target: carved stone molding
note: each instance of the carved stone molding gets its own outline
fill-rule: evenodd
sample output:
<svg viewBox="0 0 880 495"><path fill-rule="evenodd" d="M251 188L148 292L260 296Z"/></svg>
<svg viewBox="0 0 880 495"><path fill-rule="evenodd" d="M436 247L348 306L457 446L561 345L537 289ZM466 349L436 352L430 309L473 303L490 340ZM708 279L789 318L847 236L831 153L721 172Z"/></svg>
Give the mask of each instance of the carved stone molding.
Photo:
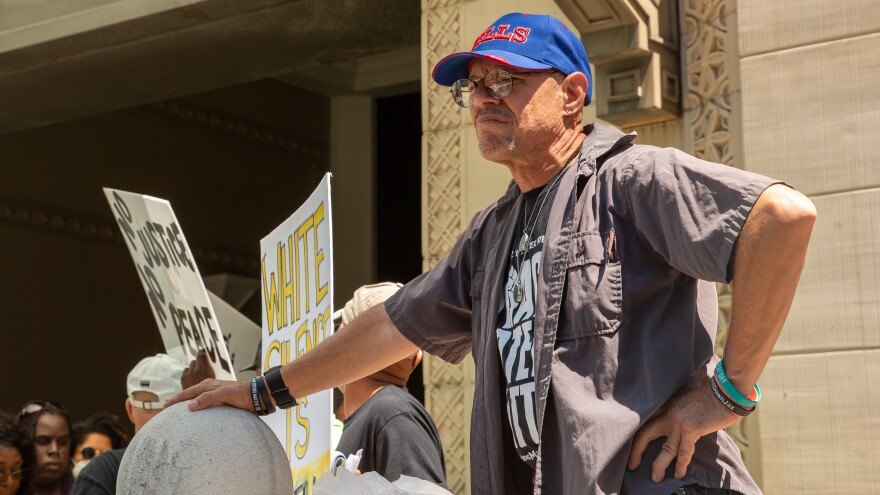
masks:
<svg viewBox="0 0 880 495"><path fill-rule="evenodd" d="M230 135L242 140L276 150L289 153L321 163L326 163L328 155L327 151L287 135L246 122L234 116L224 115L208 110L195 107L185 102L177 100L170 100L149 105L150 109L163 115L214 131Z"/></svg>
<svg viewBox="0 0 880 495"><path fill-rule="evenodd" d="M731 120L733 116L733 93L731 86L729 66L732 61L727 49L729 45L728 17L727 12L735 8L734 0L688 0L684 2L682 35L684 39L686 67L685 112L686 138L691 153L698 157L714 162L736 165L731 138Z"/></svg>
<svg viewBox="0 0 880 495"><path fill-rule="evenodd" d="M14 225L44 229L57 234L70 235L89 239L114 243L124 243L120 230L115 224L108 224L95 220L80 218L47 210L42 208L19 205L0 199L0 221ZM259 273L258 259L237 253L211 248L191 246L194 257L202 267L207 266L246 275L255 276Z"/></svg>
<svg viewBox="0 0 880 495"><path fill-rule="evenodd" d="M680 69L678 11L678 0L555 0L580 32L594 68L593 81L593 101L599 118L625 128L660 123L678 118L681 112L680 91Z"/></svg>
<svg viewBox="0 0 880 495"><path fill-rule="evenodd" d="M730 25L736 6L736 0L684 0L682 4L682 35L684 47L685 83L685 141L687 150L702 159L738 167L741 159L733 138L739 124L737 93L738 82L733 79L738 61L736 50L735 27ZM726 429L738 445L753 476L760 483L761 472L759 446L752 442L758 427L758 413L743 419ZM727 340L732 308L732 289L728 284L717 284L719 308L715 353L722 356Z"/></svg>
<svg viewBox="0 0 880 495"><path fill-rule="evenodd" d="M727 12L735 9L734 0L686 0L684 5L682 34L685 46L686 83L685 140L686 146L691 153L702 159L734 166L736 162L731 136L734 104L731 90L730 67L733 56L726 50L733 45L729 44L728 18ZM719 297L719 326L715 349L723 349L730 320L730 287L718 283Z"/></svg>
<svg viewBox="0 0 880 495"><path fill-rule="evenodd" d="M450 250L465 224L463 189L462 112L450 97L447 89L423 80L424 109L423 126L423 205L424 209L422 241L423 267L426 271L433 266ZM447 481L452 493L470 493L469 447L470 411L468 407L473 391L473 369L463 365L453 366L433 356L426 356L424 377L426 404L436 423L443 444L447 471ZM462 0L423 0L423 51L426 55L421 73L430 74L431 68L444 56L460 49L467 43L462 38Z"/></svg>

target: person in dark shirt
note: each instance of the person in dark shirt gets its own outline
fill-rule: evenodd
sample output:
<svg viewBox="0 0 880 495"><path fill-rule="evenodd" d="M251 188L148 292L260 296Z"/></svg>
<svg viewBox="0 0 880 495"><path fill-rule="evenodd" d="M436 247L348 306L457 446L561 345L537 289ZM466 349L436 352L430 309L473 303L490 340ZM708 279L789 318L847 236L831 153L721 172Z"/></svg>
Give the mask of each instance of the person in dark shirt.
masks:
<svg viewBox="0 0 880 495"><path fill-rule="evenodd" d="M438 432L430 415L419 401L414 398L405 387L409 376L422 359L422 351L418 352L373 374L343 386L344 397L345 425L337 450L347 456L363 450L359 468L361 472L374 471L393 482L403 475L433 482L446 488L445 461ZM343 309L334 314L334 320L341 320L340 328L371 307L383 302L402 285L394 283L382 283L360 287Z"/></svg>

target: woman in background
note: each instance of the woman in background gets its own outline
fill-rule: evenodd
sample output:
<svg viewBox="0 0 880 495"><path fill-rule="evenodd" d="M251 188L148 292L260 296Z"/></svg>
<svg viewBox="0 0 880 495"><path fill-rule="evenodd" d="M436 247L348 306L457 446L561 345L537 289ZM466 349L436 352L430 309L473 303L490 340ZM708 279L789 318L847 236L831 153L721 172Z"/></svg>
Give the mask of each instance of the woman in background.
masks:
<svg viewBox="0 0 880 495"><path fill-rule="evenodd" d="M47 401L31 401L24 405L19 415L19 422L31 436L36 456L36 461L33 471L31 486L34 495L67 495L72 491L73 479L70 467L72 427L69 415L63 406Z"/></svg>
<svg viewBox="0 0 880 495"><path fill-rule="evenodd" d="M117 416L108 412L97 412L84 421L78 422L74 425L72 443L73 477L94 458L106 451L127 447L129 440L129 435L119 420Z"/></svg>
<svg viewBox="0 0 880 495"><path fill-rule="evenodd" d="M30 491L32 471L35 461L34 448L29 435L23 428L14 421L13 417L4 413L0 413L0 495L31 495Z"/></svg>

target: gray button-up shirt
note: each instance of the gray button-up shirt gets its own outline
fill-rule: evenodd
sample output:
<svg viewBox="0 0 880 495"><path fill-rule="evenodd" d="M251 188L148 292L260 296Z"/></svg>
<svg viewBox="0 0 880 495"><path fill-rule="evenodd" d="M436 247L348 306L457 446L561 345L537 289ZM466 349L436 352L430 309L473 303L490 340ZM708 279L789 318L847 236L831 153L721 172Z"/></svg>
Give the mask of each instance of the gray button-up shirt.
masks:
<svg viewBox="0 0 880 495"><path fill-rule="evenodd" d="M548 493L668 495L686 483L727 488L748 494L761 493L744 468L737 447L723 431L701 438L684 480L673 479L674 461L662 483L652 483L649 470L663 440L652 441L638 470L625 469L634 433L668 400L708 373L717 321L716 281L729 281L733 245L756 199L774 180L734 168L703 161L677 150L631 144L635 136L598 124L590 127L576 164L565 171L552 206L545 239L536 310L534 349L537 424L541 438L535 475L516 457L504 408L503 389L495 331L503 301L504 279L514 227L522 208L522 194L513 182L502 199L476 215L443 261L402 288L384 306L400 331L421 348L455 364L472 352L476 373L471 430L471 490L477 494Z"/></svg>

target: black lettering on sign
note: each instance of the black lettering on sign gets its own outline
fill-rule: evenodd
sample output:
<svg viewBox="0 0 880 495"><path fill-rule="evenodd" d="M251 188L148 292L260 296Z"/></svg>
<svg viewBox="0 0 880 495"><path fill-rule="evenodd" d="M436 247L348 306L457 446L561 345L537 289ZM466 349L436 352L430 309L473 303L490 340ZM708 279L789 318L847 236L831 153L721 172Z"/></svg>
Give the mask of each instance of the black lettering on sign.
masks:
<svg viewBox="0 0 880 495"><path fill-rule="evenodd" d="M194 307L195 319L199 334L200 334L205 345L204 347L208 354L212 362L217 362L217 354L219 354L219 349L215 349L216 347L215 342L206 337L204 327L207 326L207 322L200 311L198 307Z"/></svg>
<svg viewBox="0 0 880 495"><path fill-rule="evenodd" d="M133 220L129 209L124 201L115 190L113 192L114 203L113 208L119 215L116 219L125 236L128 238L133 249L137 250L135 243L135 236L133 228L131 226L132 220Z"/></svg>
<svg viewBox="0 0 880 495"><path fill-rule="evenodd" d="M219 362L220 366L227 372L231 372L231 367L227 360L225 360L221 354L219 341L220 335L215 328L211 326L211 321L212 319L210 311L207 307L202 307L201 310L202 316L197 318L201 321L204 321L208 329L212 346L210 353L213 361L213 353L216 348L217 359L213 362ZM199 315L199 309L195 307L196 314Z"/></svg>
<svg viewBox="0 0 880 495"><path fill-rule="evenodd" d="M177 248L176 256L181 260L181 264L188 266L190 270L194 272L195 268L193 263L188 256L188 253L185 244L181 238L181 233L179 228L176 223L172 223L167 229L168 237L172 242L172 251L175 244Z"/></svg>
<svg viewBox="0 0 880 495"><path fill-rule="evenodd" d="M155 230L155 235L159 236L159 244L163 247L163 251L167 256L168 261L176 266L180 266L181 262L177 259L175 251L170 247L169 241L166 237L166 232L165 227L158 223L152 221L152 229Z"/></svg>
<svg viewBox="0 0 880 495"><path fill-rule="evenodd" d="M192 313L187 310L179 309L182 320L185 316L188 322L188 328L190 328L198 350L205 349L206 347L204 338L200 326L194 318Z"/></svg>
<svg viewBox="0 0 880 495"><path fill-rule="evenodd" d="M167 318L163 306L165 302L165 298L162 289L150 267L142 267L136 263L136 266L146 284L148 298L163 328L165 327Z"/></svg>
<svg viewBox="0 0 880 495"><path fill-rule="evenodd" d="M171 266L189 268L190 272L195 272L195 267L189 256L179 228L175 222L166 227L157 222L147 221L143 227L134 231L130 224L123 224L120 219L121 228L125 231L127 227L133 240L138 239L142 248L144 262L151 268L162 266L169 269Z"/></svg>
<svg viewBox="0 0 880 495"><path fill-rule="evenodd" d="M212 319L210 310L206 307L193 306L192 310L174 307L173 303L169 303L168 308L171 313L177 335L181 345L187 351L190 356L196 356L199 350L204 349L213 363L219 364L222 369L231 373L231 363L221 355L219 340L221 335L211 324Z"/></svg>
<svg viewBox="0 0 880 495"><path fill-rule="evenodd" d="M169 303L169 310L172 315L172 319L181 344L190 356L196 356L198 352L198 347L193 345L194 341L194 338L190 329L187 325L187 319L188 319L186 310L176 308L173 303Z"/></svg>
<svg viewBox="0 0 880 495"><path fill-rule="evenodd" d="M150 242L157 256L157 257L154 261L158 264L160 263L167 268L170 266L168 257L162 244L157 238L157 227L159 232L163 232L162 226L155 222L146 222L146 228L149 235Z"/></svg>
<svg viewBox="0 0 880 495"><path fill-rule="evenodd" d="M144 248L143 253L145 262L150 268L154 268L154 260L158 258L152 247L151 243L149 241L147 236L141 228L137 232L138 238L140 239L142 247Z"/></svg>

